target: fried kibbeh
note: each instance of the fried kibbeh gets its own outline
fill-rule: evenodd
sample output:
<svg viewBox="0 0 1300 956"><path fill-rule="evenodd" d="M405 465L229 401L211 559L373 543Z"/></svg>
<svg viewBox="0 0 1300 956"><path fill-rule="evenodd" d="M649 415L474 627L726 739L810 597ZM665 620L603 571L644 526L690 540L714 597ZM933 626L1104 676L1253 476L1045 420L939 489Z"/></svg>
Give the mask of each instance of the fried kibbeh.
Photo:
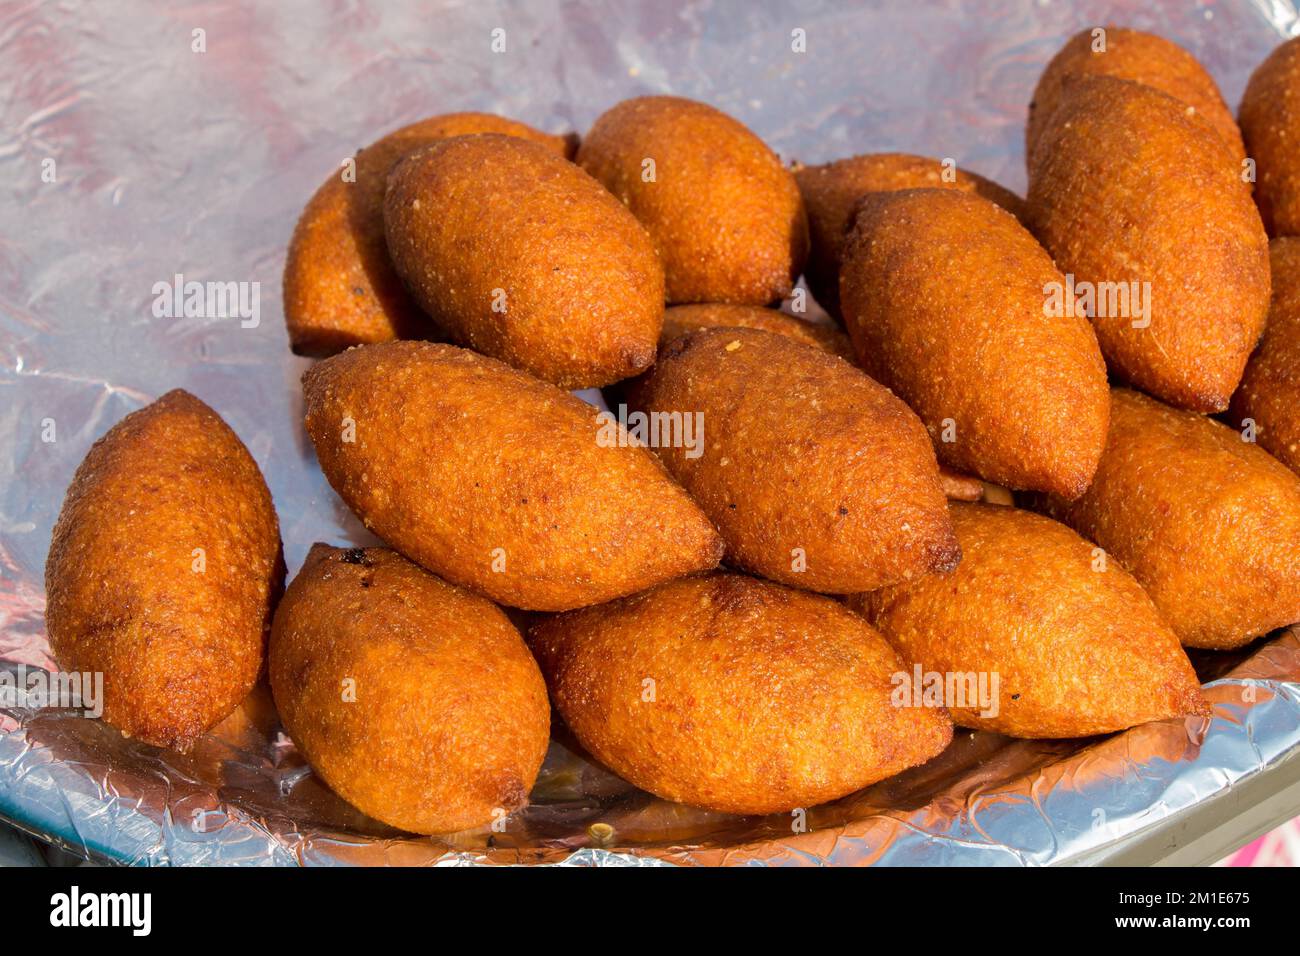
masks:
<svg viewBox="0 0 1300 956"><path fill-rule="evenodd" d="M836 319L840 319L839 276L844 246L858 203L868 194L916 188L947 188L977 194L1001 206L1018 218L1023 218L1024 206L1022 199L994 182L962 169L946 167L941 160L903 153L877 153L861 155L815 166L796 166L793 171L807 211L811 241L811 250L805 270L805 280L817 303Z"/></svg>
<svg viewBox="0 0 1300 956"><path fill-rule="evenodd" d="M358 152L349 166L332 174L312 196L293 233L283 275L284 311L291 347L298 355L325 357L355 345L410 338L428 338L437 334L429 318L411 298L389 260L384 234L383 204L388 173L402 156L447 137L489 131L528 139L565 158L572 153L572 139L545 134L524 124L491 114L466 112L435 116L400 128Z"/></svg>
<svg viewBox="0 0 1300 956"><path fill-rule="evenodd" d="M675 581L629 598L547 619L530 629L529 642L545 674L553 705L585 749L628 782L665 799L740 815L776 813L831 801L931 759L951 742L952 726L943 709L893 705L892 677L904 669L897 655L874 629L836 601L736 574L721 573Z"/></svg>
<svg viewBox="0 0 1300 956"><path fill-rule="evenodd" d="M713 303L669 307L665 312L660 342L661 346L678 337L703 328L727 327L756 328L788 337L853 362L854 358L851 343L841 330L829 324L820 324L800 319L770 308L732 304Z"/></svg>
<svg viewBox="0 0 1300 956"><path fill-rule="evenodd" d="M1300 171L1296 167L1296 152L1300 139L1300 38L1293 38L1277 47L1252 73L1239 108L1240 125L1250 156L1256 163L1255 197L1264 223L1272 236L1300 235Z"/></svg>
<svg viewBox="0 0 1300 956"><path fill-rule="evenodd" d="M1281 237L1270 242L1272 300L1263 339L1247 365L1239 388L1232 401L1230 423L1237 428L1246 427L1247 420L1253 422L1256 440L1266 450L1296 472L1300 472L1300 237Z"/></svg>
<svg viewBox="0 0 1300 956"><path fill-rule="evenodd" d="M1224 424L1193 413L1176 410L1132 390L1116 389L1112 395L1111 426L1106 450L1089 491L1072 503L1053 497L1038 502L1041 508L1105 549L1137 579L1185 646L1215 649L1237 648L1272 630L1300 621L1300 479L1277 460Z"/></svg>
<svg viewBox="0 0 1300 956"><path fill-rule="evenodd" d="M653 362L661 326L664 300L663 271L648 233L618 201L578 167L547 148L516 137L482 134L444 139L401 160L390 174L384 210L387 245L394 265L418 303L451 339L565 388L599 387L635 375Z"/></svg>
<svg viewBox="0 0 1300 956"><path fill-rule="evenodd" d="M1263 328L1269 300L1268 241L1251 196L1228 149L1206 125L1187 115L1187 106L1155 89L1102 75L1072 81L1039 136L1031 161L1027 210L1031 229L1081 293L1095 292L1089 313L1110 369L1122 379L1175 406L1206 413L1225 410Z"/></svg>
<svg viewBox="0 0 1300 956"><path fill-rule="evenodd" d="M864 370L904 400L922 418L942 464L1010 488L1046 490L1075 498L1087 487L1105 445L1109 398L1105 364L1088 318L1064 310L1045 315L1046 291L1054 287L1065 296L1066 282L1047 253L1010 213L977 195L944 189L919 189L869 194L861 203L845 252L840 281L845 324Z"/></svg>
<svg viewBox="0 0 1300 956"><path fill-rule="evenodd" d="M194 740L232 713L251 690L261 670L273 604L284 584L278 521L266 483L246 447L219 415L190 393L176 389L122 419L93 445L74 476L54 529L45 571L47 627L52 654L64 670L103 673L104 720L127 736L158 746L187 751Z"/></svg>
<svg viewBox="0 0 1300 956"><path fill-rule="evenodd" d="M441 343L393 342L350 350L316 364L303 375L307 428L324 474L343 500L375 534L407 557L449 581L516 608L556 612L611 600L681 575L717 566L723 544L703 513L671 479L655 457L582 400L483 355Z"/></svg>
<svg viewBox="0 0 1300 956"><path fill-rule="evenodd" d="M965 696L948 701L955 724L1026 738L1067 738L1109 733L1154 720L1209 713L1199 682L1183 648L1137 581L1113 562L1100 563L1094 545L1060 523L1028 511L998 505L954 503L950 511L964 560L951 575L930 576L847 600L878 628L907 662L925 674L959 675L964 682L953 686Z"/></svg>
<svg viewBox="0 0 1300 956"><path fill-rule="evenodd" d="M726 542L728 564L787 585L829 593L850 593L953 567L961 557L952 535L934 453L921 423L901 400L852 365L821 350L760 329L721 328L696 331L666 345L651 372L629 389L629 404L663 423L694 423L695 441L664 441L662 425L657 454L718 528Z"/></svg>
<svg viewBox="0 0 1300 956"><path fill-rule="evenodd" d="M369 816L400 829L427 834L459 831L487 824L524 806L548 748L550 709L545 685L536 663L511 621L492 602L443 581L387 548L337 548L315 544L276 612L269 653L270 682L283 725L313 768L336 793Z"/></svg>
<svg viewBox="0 0 1300 956"><path fill-rule="evenodd" d="M786 297L801 274L808 250L807 221L797 185L774 152L739 121L704 103L671 96L649 96L622 101L600 116L579 147L575 161L625 204L650 232L664 266L668 304L725 302L763 306Z"/></svg>
<svg viewBox="0 0 1300 956"><path fill-rule="evenodd" d="M1079 77L1103 75L1138 83L1153 88L1178 100L1215 131L1232 153L1239 175L1246 155L1242 135L1214 79L1192 54L1174 42L1150 33L1121 27L1088 28L1072 36L1047 65L1038 82L1029 107L1026 131L1026 158L1031 155L1043 128L1062 98L1064 90ZM1105 34L1093 36L1096 29Z"/></svg>

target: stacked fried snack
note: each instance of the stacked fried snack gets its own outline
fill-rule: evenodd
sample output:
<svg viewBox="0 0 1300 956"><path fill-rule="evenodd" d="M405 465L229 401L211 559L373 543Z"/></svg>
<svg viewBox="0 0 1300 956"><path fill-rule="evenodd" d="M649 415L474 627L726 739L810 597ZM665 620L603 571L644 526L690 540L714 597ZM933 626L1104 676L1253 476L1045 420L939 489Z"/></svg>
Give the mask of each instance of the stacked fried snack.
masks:
<svg viewBox="0 0 1300 956"><path fill-rule="evenodd" d="M295 230L285 270L285 316L293 350L322 359L303 376L306 429L330 485L388 548L315 547L283 596L277 520L256 463L218 415L193 396L174 391L111 428L77 471L55 531L47 571L50 645L63 667L105 672L106 721L149 744L185 748L238 707L266 660L283 725L323 780L362 811L402 829L433 834L490 825L525 805L547 749L552 707L589 754L636 785L667 799L738 814L772 814L833 800L933 758L950 743L954 724L1024 737L1080 737L1210 713L1183 647L1235 648L1300 619L1300 240L1300 181L1288 157L1300 134L1300 39L1285 44L1256 71L1235 124L1211 78L1187 51L1150 34L1105 27L1072 38L1045 70L1029 112L1027 199L948 162L890 152L789 169L744 125L705 104L662 95L623 102L602 115L581 144L484 113L438 116L385 136L319 188ZM774 310L801 276L838 326ZM992 696L921 692L907 680L922 673L994 688ZM603 386L617 417L565 391Z"/></svg>

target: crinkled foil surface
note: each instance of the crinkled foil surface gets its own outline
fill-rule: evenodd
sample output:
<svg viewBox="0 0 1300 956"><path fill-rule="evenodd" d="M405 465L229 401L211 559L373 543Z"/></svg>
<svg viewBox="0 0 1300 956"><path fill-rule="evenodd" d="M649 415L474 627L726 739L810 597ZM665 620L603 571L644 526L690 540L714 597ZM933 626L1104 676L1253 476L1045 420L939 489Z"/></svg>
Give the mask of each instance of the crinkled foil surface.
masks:
<svg viewBox="0 0 1300 956"><path fill-rule="evenodd" d="M863 151L898 149L948 157L1023 193L1023 120L1039 70L1068 34L1108 21L1156 31L1192 49L1236 104L1251 70L1281 39L1300 31L1292 2L828 2L402 3L311 2L85 3L8 0L0 8L0 664L52 667L43 628L43 566L63 492L90 444L122 416L178 385L209 401L243 437L265 472L280 515L291 574L313 541L372 543L324 482L302 428L299 377L307 362L289 355L280 306L280 277L287 240L303 204L345 157L390 129L440 111L497 111L553 132L584 131L601 111L626 96L666 92L704 99L742 119L788 160L823 161ZM1273 769L1300 745L1300 641L1288 632L1228 661L1209 660L1214 720L1150 725L1102 740L1027 742L964 731L936 762L809 813L803 833L788 818L744 819L667 804L635 790L556 740L530 805L500 833L485 831L432 840L399 834L357 814L319 783L281 731L266 687L186 756L129 742L101 723L55 711L0 711L0 816L89 855L135 863L360 864L563 862L574 864L708 863L1025 865L1067 862ZM260 283L260 321L155 317L153 287L180 274L187 280ZM806 53L791 50L796 29L806 31ZM493 30L504 29L505 51L492 52Z"/></svg>

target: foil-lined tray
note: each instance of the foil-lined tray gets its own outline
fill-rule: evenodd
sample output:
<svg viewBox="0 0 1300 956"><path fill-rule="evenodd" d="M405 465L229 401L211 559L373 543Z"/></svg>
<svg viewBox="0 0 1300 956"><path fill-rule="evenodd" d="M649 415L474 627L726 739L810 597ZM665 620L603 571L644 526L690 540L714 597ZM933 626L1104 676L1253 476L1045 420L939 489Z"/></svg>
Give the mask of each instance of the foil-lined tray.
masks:
<svg viewBox="0 0 1300 956"><path fill-rule="evenodd" d="M0 668L53 667L45 640L43 566L63 492L90 444L122 416L174 387L186 387L217 409L248 444L275 495L291 574L313 541L375 543L325 484L302 428L298 379L308 361L289 355L280 306L280 274L289 234L305 200L347 155L392 128L441 111L498 111L552 132L582 131L612 102L661 91L707 100L747 123L787 159L818 162L866 151L903 150L950 158L1023 193L1023 113L1042 64L1077 29L1112 22L1152 30L1188 46L1208 67L1234 105L1253 66L1300 25L1292 2L1121 3L1007 2L567 2L334 5L218 1L194 5L13 3L0 12L0 537ZM1214 719L1154 724L1092 741L1020 741L962 730L940 759L798 818L741 818L664 803L589 762L559 728L530 805L504 828L429 839L394 832L352 810L313 776L282 731L265 685L186 756L127 741L103 723L55 710L0 709L0 817L88 856L132 863L364 864L572 863L1032 865L1072 862L1275 770L1300 747L1300 638L1286 631L1233 656L1198 655ZM159 316L158 285L184 281L256 283L257 320Z"/></svg>

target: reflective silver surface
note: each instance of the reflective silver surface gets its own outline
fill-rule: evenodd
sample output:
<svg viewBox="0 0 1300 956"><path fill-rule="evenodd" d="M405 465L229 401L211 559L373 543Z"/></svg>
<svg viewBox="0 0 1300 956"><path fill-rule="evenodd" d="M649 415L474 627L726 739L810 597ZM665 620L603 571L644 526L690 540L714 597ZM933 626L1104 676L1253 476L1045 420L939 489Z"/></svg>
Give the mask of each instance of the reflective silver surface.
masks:
<svg viewBox="0 0 1300 956"><path fill-rule="evenodd" d="M707 100L747 123L787 159L817 162L865 151L897 149L947 157L1023 193L1023 119L1030 92L1045 61L1077 29L1109 21L1157 31L1189 47L1211 70L1234 106L1252 69L1298 23L1292 3L841 2L332 4L217 0L202 5L9 3L0 10L0 664L51 666L44 637L42 573L51 529L70 477L92 442L124 415L178 385L206 400L238 431L264 470L279 512L291 574L313 541L368 543L372 540L326 486L302 429L298 379L308 361L290 356L279 306L285 245L303 204L345 157L390 129L440 111L495 110L553 132L582 131L609 105L631 95L664 91ZM404 837L358 815L322 786L280 732L265 688L187 756L133 744L99 723L49 712L0 711L0 816L87 854L140 863L430 863L435 862L1048 864L1072 859L1266 771L1300 745L1300 643L1288 635L1265 645L1210 692L1216 715L1203 740L1198 722L1146 726L1102 741L1020 742L965 731L937 762L808 814L808 833L794 833L789 818L746 820L662 803L554 744L532 805L499 834L486 831L439 840ZM157 316L155 284L185 280L258 283L259 320ZM793 30L805 30L807 52L792 52ZM505 52L491 51L495 28L505 30Z"/></svg>

